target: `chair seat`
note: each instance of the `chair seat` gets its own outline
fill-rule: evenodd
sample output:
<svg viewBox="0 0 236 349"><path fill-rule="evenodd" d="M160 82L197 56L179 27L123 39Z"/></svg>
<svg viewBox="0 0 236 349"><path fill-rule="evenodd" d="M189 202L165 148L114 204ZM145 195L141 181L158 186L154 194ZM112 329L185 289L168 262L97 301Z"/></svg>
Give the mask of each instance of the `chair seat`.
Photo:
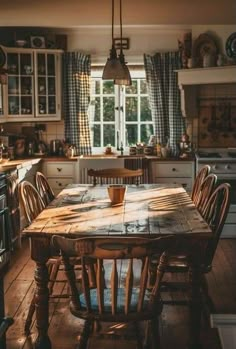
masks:
<svg viewBox="0 0 236 349"><path fill-rule="evenodd" d="M123 288L118 288L117 291L117 312L121 312L124 313L125 298L126 294L125 289ZM109 289L104 289L104 312L111 312L112 302L112 298L111 289L107 288ZM140 288L133 288L130 306L129 309L131 311L137 311L137 307L139 294L140 292ZM99 311L98 303L97 298L97 290L95 289L91 289L90 291L91 307L92 311L96 311L95 312ZM144 296L143 309L147 308L148 304L150 300L150 293L147 289ZM86 303L84 294L83 293L79 295L79 296L82 308L86 309Z"/></svg>

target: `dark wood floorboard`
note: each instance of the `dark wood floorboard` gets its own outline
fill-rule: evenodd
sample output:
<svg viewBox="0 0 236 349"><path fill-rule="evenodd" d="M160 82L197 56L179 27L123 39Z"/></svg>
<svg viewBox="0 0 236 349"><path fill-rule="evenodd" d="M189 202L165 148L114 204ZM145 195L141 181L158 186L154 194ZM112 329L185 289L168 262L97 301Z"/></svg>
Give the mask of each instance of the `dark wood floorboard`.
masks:
<svg viewBox="0 0 236 349"><path fill-rule="evenodd" d="M34 264L30 257L28 242L24 241L21 249L16 251L13 255L10 267L5 277L4 283L5 293L5 304L6 314L14 317L14 325L9 328L7 335L7 349L33 349L32 343L36 337L35 318L33 321L30 336L26 337L24 333L24 323L27 315L27 311L34 291L34 283L33 279L34 269ZM236 270L235 258L236 252L236 239L222 239L219 244L214 261L213 270L207 276L209 291L215 306L215 313L224 313L229 314L236 313ZM71 315L68 306L68 299L58 299L50 300L50 321L49 334L53 345L53 349L74 349L78 340L83 323ZM167 349L183 349L187 346L188 338L188 308L181 306L171 306L169 305L164 307L160 323L160 328L162 340L162 348ZM135 341L123 339L119 341L112 339L107 340L106 336L101 339L92 338L89 343L89 349L98 349L135 348ZM201 337L203 345L203 349L221 349L216 329L211 329L207 322L203 320L202 333ZM61 293L65 292L67 286L63 283L57 283L55 292ZM166 299L172 299L170 298L183 295L176 295L166 294L162 297ZM110 332L112 324L107 327Z"/></svg>

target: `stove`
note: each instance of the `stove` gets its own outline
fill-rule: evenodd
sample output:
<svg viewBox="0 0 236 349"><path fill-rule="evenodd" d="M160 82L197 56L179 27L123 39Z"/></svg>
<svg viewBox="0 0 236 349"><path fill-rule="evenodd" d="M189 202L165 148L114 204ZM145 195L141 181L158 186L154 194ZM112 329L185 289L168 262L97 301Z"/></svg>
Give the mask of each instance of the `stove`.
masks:
<svg viewBox="0 0 236 349"><path fill-rule="evenodd" d="M223 227L222 237L236 237L236 148L231 148L211 149L200 149L196 154L196 174L204 165L208 164L211 169L211 173L217 174L217 184L228 182L231 186L231 198L229 211L224 228Z"/></svg>

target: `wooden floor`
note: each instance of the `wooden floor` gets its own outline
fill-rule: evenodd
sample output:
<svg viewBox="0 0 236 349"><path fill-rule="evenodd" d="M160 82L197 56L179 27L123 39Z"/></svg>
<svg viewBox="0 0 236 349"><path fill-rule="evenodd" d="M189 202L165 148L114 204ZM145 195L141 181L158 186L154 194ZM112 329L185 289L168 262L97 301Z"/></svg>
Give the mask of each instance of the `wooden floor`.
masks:
<svg viewBox="0 0 236 349"><path fill-rule="evenodd" d="M34 348L32 344L36 335L35 323L33 323L30 336L26 337L24 334L24 323L26 316L28 307L32 297L34 289L33 273L34 269L34 264L30 258L30 253L27 241L24 241L22 248L14 253L9 271L5 277L5 302L6 314L14 317L14 325L8 330L7 337L7 349L29 349ZM236 313L236 266L235 262L236 250L236 240L225 239L220 241L214 261L214 270L208 275L209 289L216 308L216 313ZM68 309L68 299L55 299L50 302L50 324L49 333L52 343L53 349L71 349L75 347L78 340L81 327L83 323L79 321L71 315ZM167 349L184 349L188 340L188 310L182 306L164 306L161 321L162 348ZM124 339L121 342L116 339L105 338L93 339L89 344L90 349L94 348L98 349L135 348L135 341ZM220 349L219 341L216 330L209 327L205 321L203 321L202 339L203 349ZM57 292L63 292L66 286L63 282L57 285Z"/></svg>

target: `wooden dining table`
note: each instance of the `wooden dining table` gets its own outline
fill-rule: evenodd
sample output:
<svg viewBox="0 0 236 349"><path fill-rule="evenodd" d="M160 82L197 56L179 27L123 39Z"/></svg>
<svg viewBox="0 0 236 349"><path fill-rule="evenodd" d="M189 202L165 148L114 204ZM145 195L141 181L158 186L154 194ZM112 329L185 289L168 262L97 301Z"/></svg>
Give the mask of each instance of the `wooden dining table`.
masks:
<svg viewBox="0 0 236 349"><path fill-rule="evenodd" d="M109 236L131 236L155 238L164 234L174 235L180 251L189 254L190 266L191 299L190 306L190 349L200 348L200 331L201 309L200 284L201 270L200 266L204 257L205 248L212 236L212 231L202 217L183 187L175 184L133 185L128 186L124 201L121 205L112 206L109 199L106 185L98 186L71 184L58 195L37 217L23 232L31 241L31 258L36 262L35 278L36 288L35 292L36 312L36 321L38 333L35 343L35 349L51 349L52 345L48 335L49 317L48 300L49 296L48 289L48 277L47 262L50 257L55 254L51 244L51 236L60 235L72 238L95 236L101 236L109 238Z"/></svg>

